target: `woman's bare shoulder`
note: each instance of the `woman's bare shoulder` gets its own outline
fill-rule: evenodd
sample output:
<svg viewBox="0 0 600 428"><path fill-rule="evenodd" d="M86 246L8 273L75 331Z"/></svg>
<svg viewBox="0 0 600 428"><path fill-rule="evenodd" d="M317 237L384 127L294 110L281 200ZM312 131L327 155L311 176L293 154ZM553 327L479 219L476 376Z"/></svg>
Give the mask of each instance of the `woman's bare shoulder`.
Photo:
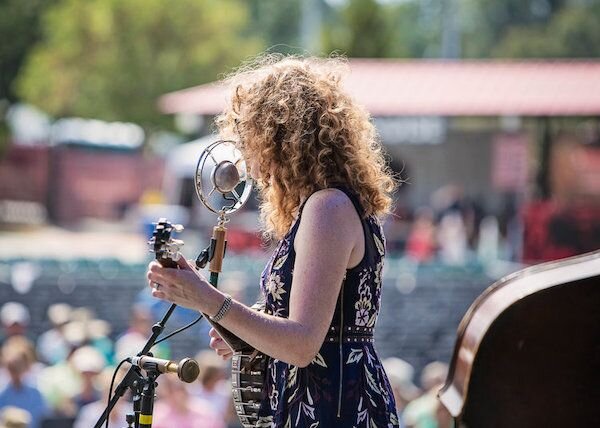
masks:
<svg viewBox="0 0 600 428"><path fill-rule="evenodd" d="M302 217L300 225L300 233L309 229L317 230L321 234L327 235L348 233L352 235L356 229L360 224L360 219L352 202L344 192L338 189L330 188L317 191L310 196L306 202L302 213Z"/></svg>
<svg viewBox="0 0 600 428"><path fill-rule="evenodd" d="M303 215L326 215L329 217L347 216L355 211L354 205L348 196L343 191L336 188L329 188L316 191L308 199L303 210Z"/></svg>

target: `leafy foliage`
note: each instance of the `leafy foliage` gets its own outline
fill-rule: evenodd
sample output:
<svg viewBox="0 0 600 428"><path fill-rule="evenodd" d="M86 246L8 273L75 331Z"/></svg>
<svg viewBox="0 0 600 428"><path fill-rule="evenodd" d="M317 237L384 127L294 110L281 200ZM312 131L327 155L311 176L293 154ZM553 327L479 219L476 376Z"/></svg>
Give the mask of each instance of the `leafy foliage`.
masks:
<svg viewBox="0 0 600 428"><path fill-rule="evenodd" d="M390 48L390 35L389 28L385 19L382 6L374 0L350 0L347 5L341 12L339 30L331 32L330 38L326 38L333 48L337 48L354 57L385 57Z"/></svg>
<svg viewBox="0 0 600 428"><path fill-rule="evenodd" d="M166 92L214 80L218 74L235 66L244 58L259 51L263 47L260 38L244 33L248 17L247 9L241 0L180 0L173 2L158 0L87 0L64 0L47 11L43 18L44 40L33 49L18 83L19 96L56 116L71 115L87 116L108 120L126 120L136 122L148 127L165 120L155 108L156 98Z"/></svg>
<svg viewBox="0 0 600 428"><path fill-rule="evenodd" d="M300 46L301 0L250 0L251 20L248 27L251 34L260 34L265 41L267 49L272 52L291 53L297 53L302 50Z"/></svg>
<svg viewBox="0 0 600 428"><path fill-rule="evenodd" d="M463 43L465 56L470 57L554 58L563 57L597 57L600 53L600 31L597 24L600 20L600 3L596 0L464 0Z"/></svg>
<svg viewBox="0 0 600 428"><path fill-rule="evenodd" d="M494 56L507 57L536 58L561 57L583 58L588 57L600 57L600 4L589 6L582 6L564 9L554 15L550 22L546 26L516 27L511 29L500 43L493 50Z"/></svg>
<svg viewBox="0 0 600 428"><path fill-rule="evenodd" d="M155 109L156 98L164 93L214 80L246 58L264 50L288 53L303 53L303 16L308 4L302 0L126 0L2 0L0 4L0 38L11 42L0 44L0 99L27 101L55 116L77 115L110 120L134 121L146 127L165 126L168 120ZM600 3L596 0L311 0L310 5L321 19L320 52L326 54L335 51L351 57L418 58L440 56L444 13L452 1L459 11L463 57L600 57Z"/></svg>
<svg viewBox="0 0 600 428"><path fill-rule="evenodd" d="M400 14L395 11L390 15L386 14L393 8L382 5L375 0L350 0L339 9L337 16L334 16L323 32L323 47L325 52L337 51L350 57L386 57L401 56L409 52L396 49L401 46L398 39L401 28L396 26L392 18L398 18Z"/></svg>
<svg viewBox="0 0 600 428"><path fill-rule="evenodd" d="M12 84L20 69L30 47L40 39L39 19L42 13L48 6L53 4L55 0L5 0L0 2L0 40L4 41L0 45L0 99L5 98L13 102L16 98L13 91Z"/></svg>

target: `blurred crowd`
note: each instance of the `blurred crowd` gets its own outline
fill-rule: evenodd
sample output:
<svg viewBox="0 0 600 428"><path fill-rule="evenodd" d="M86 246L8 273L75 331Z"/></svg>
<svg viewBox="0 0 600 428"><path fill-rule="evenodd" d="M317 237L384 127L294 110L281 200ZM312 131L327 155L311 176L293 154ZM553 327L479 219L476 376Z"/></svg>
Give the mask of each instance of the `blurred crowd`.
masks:
<svg viewBox="0 0 600 428"><path fill-rule="evenodd" d="M450 428L454 426L451 416L438 399L436 395L446 380L448 368L446 364L438 361L431 362L423 368L420 377L420 387L414 384L415 370L411 364L401 358L389 357L382 362L389 378L395 400L401 428Z"/></svg>
<svg viewBox="0 0 600 428"><path fill-rule="evenodd" d="M29 333L30 314L26 306L16 302L6 302L0 309L1 332L0 385L0 428L88 428L93 427L106 406L108 393L116 365L125 358L136 355L146 342L153 323L150 312L145 306L135 306L132 311L128 329L113 336L109 322L96 318L91 310L62 303L50 305L46 314L52 327L35 339ZM154 411L153 428L231 428L240 426L233 408L227 363L209 349L203 349L195 356L201 371L197 381L191 384L184 383L175 376L163 375L159 380ZM404 427L427 428L441 428L450 426L450 418L434 395L446 378L445 364L433 362L423 370L419 387L414 384L415 369L406 361L393 357L384 361L393 389L399 413ZM126 427L125 415L132 412L131 397L125 396L113 409L109 422L111 428ZM170 358L170 351L164 342L152 349L157 358ZM126 363L116 375L115 386L128 369Z"/></svg>
<svg viewBox="0 0 600 428"><path fill-rule="evenodd" d="M471 198L466 197L462 188L455 185L445 185L432 194L430 203L415 210L404 209L402 204L398 204L394 214L385 224L388 251L398 253L417 263L437 262L442 264L459 266L475 261L482 263L493 262L499 259L511 260L517 258L518 224L515 210L508 204L503 213L496 215L487 214L481 204Z"/></svg>
<svg viewBox="0 0 600 428"><path fill-rule="evenodd" d="M0 309L1 335L0 384L0 428L88 428L93 427L106 406L108 393L116 364L128 357L136 355L147 341L153 322L149 309L144 306L136 306L132 311L128 329L113 336L109 322L96 318L88 308L75 308L65 303L49 305L47 315L52 328L33 339L28 330L30 315L26 306L16 302L7 302ZM200 366L199 380L192 384L184 384L175 376L161 376L155 404L153 427L225 428L234 418L225 363L211 350L203 350L195 357ZM126 426L125 414L132 412L131 397L124 397L112 411L108 427L117 428ZM152 348L157 358L169 358L171 352L164 342ZM116 377L116 385L127 370L126 363Z"/></svg>

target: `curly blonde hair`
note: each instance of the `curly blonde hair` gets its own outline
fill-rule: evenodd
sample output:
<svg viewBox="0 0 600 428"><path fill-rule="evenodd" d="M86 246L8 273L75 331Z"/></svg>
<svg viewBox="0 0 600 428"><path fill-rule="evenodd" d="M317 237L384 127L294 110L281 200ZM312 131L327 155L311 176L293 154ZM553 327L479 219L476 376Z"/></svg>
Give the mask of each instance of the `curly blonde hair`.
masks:
<svg viewBox="0 0 600 428"><path fill-rule="evenodd" d="M232 92L230 106L215 120L221 136L235 140L246 159L256 159L260 171L261 217L266 236L279 239L287 232L302 201L316 191L342 184L356 192L366 216L387 214L391 207L391 194L397 186L397 181L388 166L369 114L342 89L341 76L348 68L347 61L340 58L303 58L268 54L246 64L226 79Z"/></svg>

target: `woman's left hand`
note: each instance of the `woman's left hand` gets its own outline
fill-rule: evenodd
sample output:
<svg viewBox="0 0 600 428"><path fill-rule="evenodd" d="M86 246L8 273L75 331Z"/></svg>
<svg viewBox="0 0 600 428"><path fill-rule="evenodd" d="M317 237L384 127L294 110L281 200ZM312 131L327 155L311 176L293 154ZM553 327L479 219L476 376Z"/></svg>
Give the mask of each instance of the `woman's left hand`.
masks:
<svg viewBox="0 0 600 428"><path fill-rule="evenodd" d="M194 269L191 266L184 257L180 257L177 262L179 268L165 268L156 261L152 261L149 265L147 273L148 283L152 290L152 296L161 299L169 301L178 305L211 314L216 313L219 309L218 297L215 293L221 294L216 289L209 284L203 276Z"/></svg>

